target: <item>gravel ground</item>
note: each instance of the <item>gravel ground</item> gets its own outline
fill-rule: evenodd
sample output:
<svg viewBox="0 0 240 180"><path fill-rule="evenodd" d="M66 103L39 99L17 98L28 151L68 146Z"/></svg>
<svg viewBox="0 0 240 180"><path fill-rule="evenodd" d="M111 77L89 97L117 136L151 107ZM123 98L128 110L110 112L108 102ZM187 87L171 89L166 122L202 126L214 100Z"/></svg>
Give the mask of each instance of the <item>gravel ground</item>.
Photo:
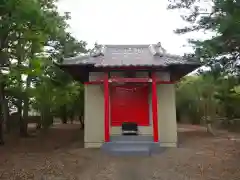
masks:
<svg viewBox="0 0 240 180"><path fill-rule="evenodd" d="M82 135L77 125L58 125L46 134L40 134L36 137L27 139L19 139L13 136L7 138L7 143L4 147L0 147L0 180L21 180L25 179L44 180L200 180L204 179L208 180L235 180L240 179L240 135L222 131L215 137L211 137L205 132L203 128L196 126L186 126L181 125L179 128L179 134L180 148L170 148L160 154L149 157L111 157L97 149L83 149L79 139Z"/></svg>

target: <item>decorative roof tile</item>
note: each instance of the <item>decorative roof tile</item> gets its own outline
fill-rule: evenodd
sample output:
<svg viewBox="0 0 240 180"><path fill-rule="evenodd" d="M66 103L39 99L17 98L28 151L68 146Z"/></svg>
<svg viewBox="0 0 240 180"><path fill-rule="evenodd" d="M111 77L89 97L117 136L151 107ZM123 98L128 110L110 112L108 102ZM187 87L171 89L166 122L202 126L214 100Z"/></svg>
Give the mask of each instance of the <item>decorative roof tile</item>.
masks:
<svg viewBox="0 0 240 180"><path fill-rule="evenodd" d="M62 65L83 65L90 64L96 67L110 67L131 66L167 66L177 64L200 64L195 62L184 59L180 56L172 55L168 54L162 47L160 42L155 45L99 45L93 49L89 55L66 58L63 60Z"/></svg>

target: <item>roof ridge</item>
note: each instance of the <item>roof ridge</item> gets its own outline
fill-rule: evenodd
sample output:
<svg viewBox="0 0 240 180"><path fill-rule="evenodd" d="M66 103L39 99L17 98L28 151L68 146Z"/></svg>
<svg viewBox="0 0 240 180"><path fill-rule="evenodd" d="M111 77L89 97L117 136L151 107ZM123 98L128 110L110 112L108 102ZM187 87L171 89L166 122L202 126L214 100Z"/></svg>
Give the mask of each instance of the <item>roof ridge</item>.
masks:
<svg viewBox="0 0 240 180"><path fill-rule="evenodd" d="M151 44L103 44L103 46L110 47L147 47Z"/></svg>

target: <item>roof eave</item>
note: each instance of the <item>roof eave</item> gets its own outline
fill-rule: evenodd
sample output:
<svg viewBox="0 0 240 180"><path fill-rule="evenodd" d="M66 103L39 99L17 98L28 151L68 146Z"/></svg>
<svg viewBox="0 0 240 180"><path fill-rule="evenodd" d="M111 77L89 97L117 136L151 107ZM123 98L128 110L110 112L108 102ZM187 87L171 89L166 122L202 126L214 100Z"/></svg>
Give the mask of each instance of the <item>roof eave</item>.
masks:
<svg viewBox="0 0 240 180"><path fill-rule="evenodd" d="M201 67L203 65L199 63L194 63L196 62L189 64L173 64L168 67L169 69L169 70L173 76L173 80L176 81L177 81L188 74Z"/></svg>

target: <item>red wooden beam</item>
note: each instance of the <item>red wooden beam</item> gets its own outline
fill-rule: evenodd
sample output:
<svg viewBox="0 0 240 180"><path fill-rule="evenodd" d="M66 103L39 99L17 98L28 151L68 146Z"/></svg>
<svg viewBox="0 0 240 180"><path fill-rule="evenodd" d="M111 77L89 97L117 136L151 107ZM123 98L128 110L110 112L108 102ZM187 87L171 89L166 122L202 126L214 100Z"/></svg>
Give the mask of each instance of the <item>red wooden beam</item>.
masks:
<svg viewBox="0 0 240 180"><path fill-rule="evenodd" d="M127 78L117 77L113 77L115 78L111 78L110 81L111 82L117 82L115 83L122 82L128 82L131 83L129 82L134 83L144 82L142 83L150 82L151 79L149 78Z"/></svg>
<svg viewBox="0 0 240 180"><path fill-rule="evenodd" d="M104 134L105 142L109 142L110 141L109 128L110 130L109 126L110 122L109 121L109 85L108 76L108 72L105 72L104 77Z"/></svg>
<svg viewBox="0 0 240 180"><path fill-rule="evenodd" d="M116 83L121 82L138 83L142 83L140 82L147 83L145 82L150 82L153 80L150 78L112 78L108 80L111 82L116 82ZM104 80L94 80L96 81L91 81L83 83L86 85L93 84L103 84L104 82ZM159 84L174 84L177 82L173 81L165 81L157 80L156 83Z"/></svg>
<svg viewBox="0 0 240 180"><path fill-rule="evenodd" d="M158 110L157 93L157 88L156 77L156 73L154 72L152 72L152 112L153 128L153 134L154 142L158 142L159 138L158 131Z"/></svg>

